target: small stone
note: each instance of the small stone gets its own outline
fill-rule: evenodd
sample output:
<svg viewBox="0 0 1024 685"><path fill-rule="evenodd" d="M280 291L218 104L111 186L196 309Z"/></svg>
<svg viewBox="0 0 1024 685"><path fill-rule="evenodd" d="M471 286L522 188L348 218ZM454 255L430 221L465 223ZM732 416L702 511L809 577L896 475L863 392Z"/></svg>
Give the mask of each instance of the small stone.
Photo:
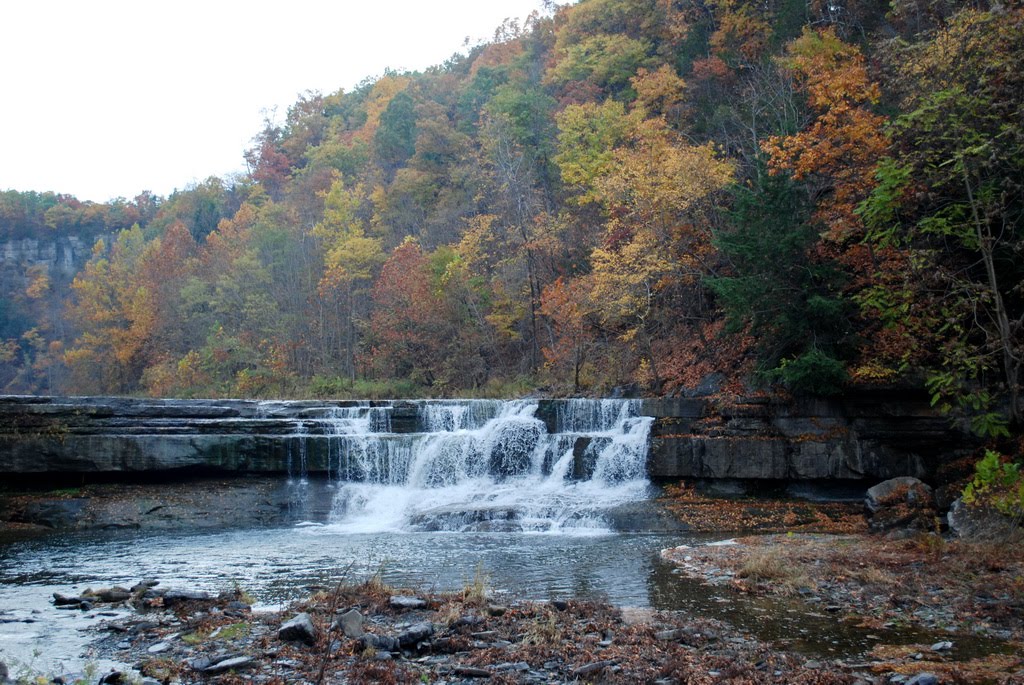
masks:
<svg viewBox="0 0 1024 685"><path fill-rule="evenodd" d="M953 642L949 641L941 641L936 643L931 646L931 650L935 652L947 651L953 649Z"/></svg>
<svg viewBox="0 0 1024 685"><path fill-rule="evenodd" d="M476 615L464 615L455 620L451 625L452 627L469 626L474 626L484 622L484 618Z"/></svg>
<svg viewBox="0 0 1024 685"><path fill-rule="evenodd" d="M454 674L467 677L473 677L488 678L493 674L486 669L468 666L457 665L452 669Z"/></svg>
<svg viewBox="0 0 1024 685"><path fill-rule="evenodd" d="M494 667L494 671L528 671L530 668L528 662L517 662L513 663L505 663L499 664Z"/></svg>
<svg viewBox="0 0 1024 685"><path fill-rule="evenodd" d="M308 613L300 613L288 621L281 625L278 631L278 637L283 641L300 641L310 645L316 643L317 632Z"/></svg>
<svg viewBox="0 0 1024 685"><path fill-rule="evenodd" d="M249 656L237 656L218 661L201 670L206 674L217 674L226 672L232 670L237 670L249 667L255 665L255 659Z"/></svg>
<svg viewBox="0 0 1024 685"><path fill-rule="evenodd" d="M906 685L939 685L940 681L936 675L929 672L925 672L916 675L906 682Z"/></svg>
<svg viewBox="0 0 1024 685"><path fill-rule="evenodd" d="M611 660L604 660L600 661L594 662L576 668L572 673L572 678L580 678L597 673L615 664L615 662Z"/></svg>
<svg viewBox="0 0 1024 685"><path fill-rule="evenodd" d="M149 677L145 677L140 680L140 685L163 685L163 683L155 678Z"/></svg>
<svg viewBox="0 0 1024 685"><path fill-rule="evenodd" d="M397 637L378 635L367 633L360 638L364 649L368 648L372 648L377 651L385 651L389 652L398 650L400 647Z"/></svg>
<svg viewBox="0 0 1024 685"><path fill-rule="evenodd" d="M404 609L419 609L427 607L428 604L426 600L417 597L401 596L391 596L389 600L390 607Z"/></svg>
<svg viewBox="0 0 1024 685"><path fill-rule="evenodd" d="M102 676L98 681L98 685L119 685L123 680L123 673L117 670L113 670Z"/></svg>
<svg viewBox="0 0 1024 685"><path fill-rule="evenodd" d="M170 643L165 641L161 641L150 646L146 651L151 654L156 654L165 652L171 649Z"/></svg>
<svg viewBox="0 0 1024 685"><path fill-rule="evenodd" d="M487 613L491 616L495 617L499 617L503 615L507 612L507 607L502 605L492 604L487 605Z"/></svg>
<svg viewBox="0 0 1024 685"><path fill-rule="evenodd" d="M564 611L568 609L568 601L561 599L555 599L551 601L551 605L558 611Z"/></svg>
<svg viewBox="0 0 1024 685"><path fill-rule="evenodd" d="M337 618L332 625L332 629L340 629L345 636L351 638L359 638L366 632L363 628L364 619L361 613L357 609L352 609Z"/></svg>
<svg viewBox="0 0 1024 685"><path fill-rule="evenodd" d="M213 664L214 660L210 657L200 656L202 657L197 657L187 660L186 662L192 669L201 671Z"/></svg>
<svg viewBox="0 0 1024 685"><path fill-rule="evenodd" d="M497 631L491 630L483 631L474 632L470 633L470 636L476 639L488 639L496 637L498 635Z"/></svg>
<svg viewBox="0 0 1024 685"><path fill-rule="evenodd" d="M398 642L401 647L411 647L425 640L434 634L434 626L429 622L423 622L410 627L398 636Z"/></svg>

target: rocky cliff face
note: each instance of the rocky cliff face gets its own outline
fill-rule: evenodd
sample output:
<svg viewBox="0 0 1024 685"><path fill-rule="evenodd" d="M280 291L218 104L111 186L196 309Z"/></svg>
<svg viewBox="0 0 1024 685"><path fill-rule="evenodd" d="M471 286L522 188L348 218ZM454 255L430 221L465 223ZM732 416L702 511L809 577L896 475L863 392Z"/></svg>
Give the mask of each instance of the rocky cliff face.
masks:
<svg viewBox="0 0 1024 685"><path fill-rule="evenodd" d="M266 403L238 400L168 400L0 396L0 474L119 474L164 472L255 473L328 472L338 447L328 418L359 402L298 402ZM789 405L756 398L721 406L710 399L644 399L639 413L654 417L647 473L656 480L689 478L800 481L830 479L874 481L901 475L932 479L939 466L968 448L970 444L918 396L863 395L840 401L804 401ZM368 403L387 409L389 431L398 434L418 431L415 402ZM536 416L547 422L554 421L561 400L540 400ZM575 447L583 455L585 445Z"/></svg>
<svg viewBox="0 0 1024 685"><path fill-rule="evenodd" d="M971 449L969 437L953 429L948 420L930 407L923 396L893 391L861 394L838 400L803 400L787 404L765 398L742 399L725 405L705 399L645 400L642 414L657 417L653 428L648 473L654 478L813 480L822 479L875 480L907 475L931 480L939 466Z"/></svg>
<svg viewBox="0 0 1024 685"><path fill-rule="evenodd" d="M41 271L49 276L54 282L69 282L90 258L95 239L71 235L69 236L56 236L50 239L29 238L11 239L0 242L0 284L6 293L22 291L28 285L29 273Z"/></svg>

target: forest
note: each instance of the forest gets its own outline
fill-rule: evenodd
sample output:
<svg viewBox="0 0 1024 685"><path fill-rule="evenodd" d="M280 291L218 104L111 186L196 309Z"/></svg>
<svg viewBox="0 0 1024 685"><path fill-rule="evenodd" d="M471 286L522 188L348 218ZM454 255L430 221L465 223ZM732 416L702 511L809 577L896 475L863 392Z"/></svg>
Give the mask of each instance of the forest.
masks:
<svg viewBox="0 0 1024 685"><path fill-rule="evenodd" d="M0 389L9 393L131 394L186 397L293 397L476 396L687 392L714 377L724 393L768 388L800 395L832 395L862 386L896 385L926 388L937 406L966 416L979 434L1006 437L1021 424L1024 337L1024 9L1019 2L926 0L584 0L499 26L492 39L421 73L388 72L344 92L303 94L280 121L269 120L244 153L248 172L231 179L212 178L164 198L148 193L99 205L51 192L12 190L0 193L0 241L74 235L94 245L90 261L68 284L39 268L0 303Z"/></svg>

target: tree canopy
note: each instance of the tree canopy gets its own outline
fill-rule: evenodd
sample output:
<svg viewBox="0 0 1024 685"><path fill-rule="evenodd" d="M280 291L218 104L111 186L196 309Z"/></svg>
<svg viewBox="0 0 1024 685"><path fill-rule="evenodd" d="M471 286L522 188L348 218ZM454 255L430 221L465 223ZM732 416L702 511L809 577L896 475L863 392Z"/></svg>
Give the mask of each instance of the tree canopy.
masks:
<svg viewBox="0 0 1024 685"><path fill-rule="evenodd" d="M1018 4L932 3L926 13L908 2L835 4L726 0L584 0L501 26L493 39L424 72L389 72L348 92L303 94L280 121L268 121L245 153L249 173L230 180L212 178L163 199L147 193L99 205L52 193L0 192L0 240L68 238L95 242L92 259L71 279L37 268L10 280L12 294L0 304L0 382L7 391L119 392L164 395L272 395L406 391L429 395L495 392L515 386L598 394L626 384L648 393L674 393L694 386L710 371L725 372L733 389L753 381L801 393L832 394L862 383L924 383L949 411L971 411L978 431L997 434L1021 422L1024 351L1024 75L1024 11Z"/></svg>

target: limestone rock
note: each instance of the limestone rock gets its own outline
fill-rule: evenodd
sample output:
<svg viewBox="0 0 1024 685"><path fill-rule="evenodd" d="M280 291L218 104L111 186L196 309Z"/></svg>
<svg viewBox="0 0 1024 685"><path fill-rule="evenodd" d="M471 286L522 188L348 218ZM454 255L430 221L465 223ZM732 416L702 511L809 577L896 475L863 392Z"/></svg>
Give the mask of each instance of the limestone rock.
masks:
<svg viewBox="0 0 1024 685"><path fill-rule="evenodd" d="M309 645L315 644L317 637L317 631L308 613L300 613L288 621L281 625L278 631L278 637L283 641L295 641L302 642Z"/></svg>
<svg viewBox="0 0 1024 685"><path fill-rule="evenodd" d="M414 647L419 643L427 639L433 635L435 631L434 626L429 622L421 622L410 627L398 635L398 642L401 647Z"/></svg>
<svg viewBox="0 0 1024 685"><path fill-rule="evenodd" d="M936 525L937 509L932 488L916 478L905 476L887 480L868 489L865 502L869 513L869 523L872 530L879 531L889 531L902 528L925 530L933 530Z"/></svg>
<svg viewBox="0 0 1024 685"><path fill-rule="evenodd" d="M419 609L427 607L427 602L420 598L400 595L390 596L389 603L391 607L401 609Z"/></svg>
<svg viewBox="0 0 1024 685"><path fill-rule="evenodd" d="M1013 523L1011 519L992 509L982 506L968 505L959 497L952 504L947 514L947 521L951 532L962 538L992 539L1005 536L1012 531Z"/></svg>
<svg viewBox="0 0 1024 685"><path fill-rule="evenodd" d="M358 610L353 609L340 616L336 623L346 637L353 638L358 638L364 635L363 622L363 617Z"/></svg>

